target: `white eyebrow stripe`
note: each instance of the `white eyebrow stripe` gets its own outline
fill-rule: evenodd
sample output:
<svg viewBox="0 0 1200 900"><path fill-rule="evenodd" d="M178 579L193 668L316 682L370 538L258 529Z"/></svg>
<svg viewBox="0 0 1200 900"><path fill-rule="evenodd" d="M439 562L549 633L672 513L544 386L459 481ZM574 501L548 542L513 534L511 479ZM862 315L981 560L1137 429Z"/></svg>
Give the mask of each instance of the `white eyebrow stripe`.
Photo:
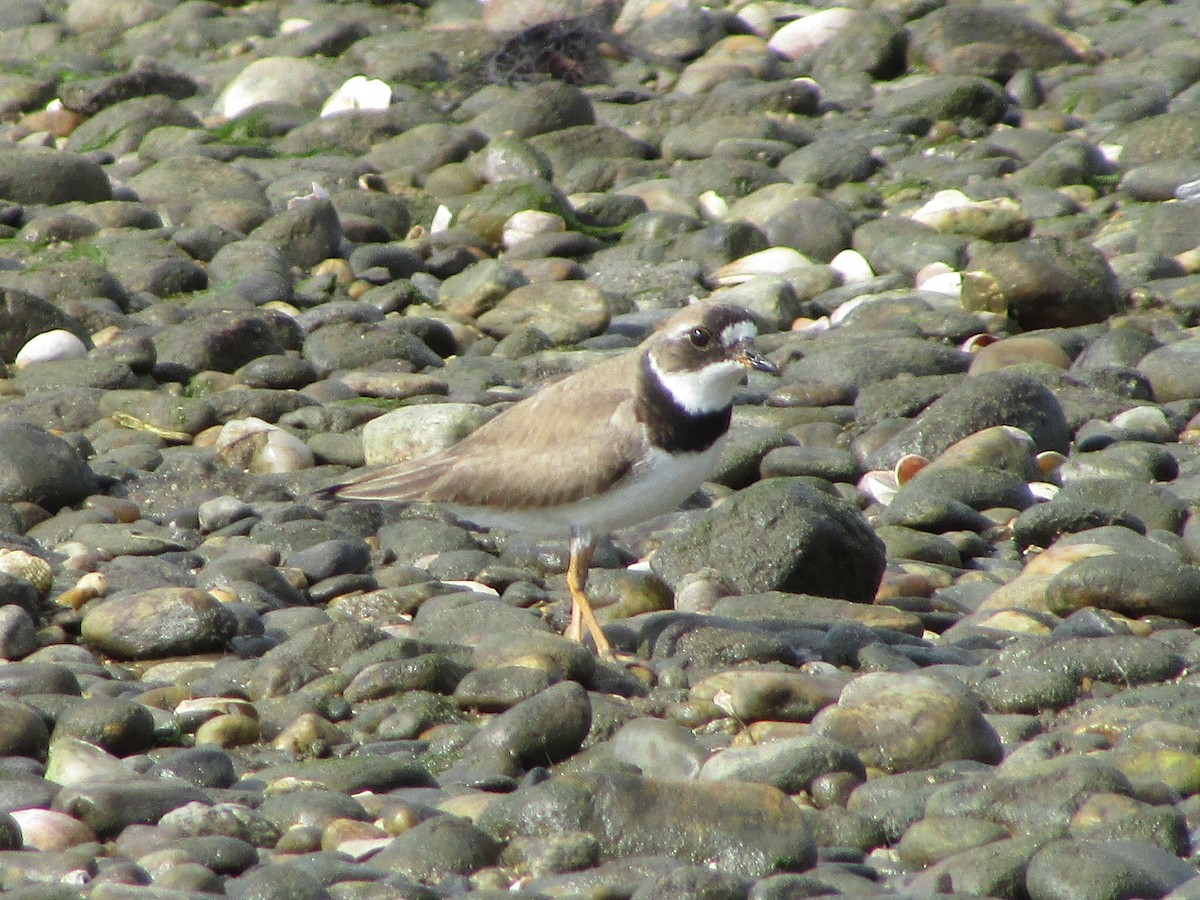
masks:
<svg viewBox="0 0 1200 900"><path fill-rule="evenodd" d="M757 336L757 328L753 322L742 320L734 323L726 327L721 333L719 339L723 346L730 347L743 340L752 339Z"/></svg>

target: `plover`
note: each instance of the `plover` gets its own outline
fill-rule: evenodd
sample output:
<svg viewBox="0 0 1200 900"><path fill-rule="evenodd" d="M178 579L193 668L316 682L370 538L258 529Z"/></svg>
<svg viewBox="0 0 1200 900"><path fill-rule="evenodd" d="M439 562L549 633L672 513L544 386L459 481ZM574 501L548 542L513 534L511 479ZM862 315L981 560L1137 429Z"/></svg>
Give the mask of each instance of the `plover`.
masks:
<svg viewBox="0 0 1200 900"><path fill-rule="evenodd" d="M733 395L746 369L775 373L779 369L756 348L757 325L750 311L738 306L711 301L688 307L668 319L662 328L636 349L560 380L510 407L452 447L429 456L384 467L321 490L324 497L346 500L441 503L466 522L481 528L502 528L537 537L568 536L570 549L566 580L573 603L568 636L581 641L586 626L602 659L614 657L585 592L588 570L598 537L675 509L714 472L731 419Z"/></svg>

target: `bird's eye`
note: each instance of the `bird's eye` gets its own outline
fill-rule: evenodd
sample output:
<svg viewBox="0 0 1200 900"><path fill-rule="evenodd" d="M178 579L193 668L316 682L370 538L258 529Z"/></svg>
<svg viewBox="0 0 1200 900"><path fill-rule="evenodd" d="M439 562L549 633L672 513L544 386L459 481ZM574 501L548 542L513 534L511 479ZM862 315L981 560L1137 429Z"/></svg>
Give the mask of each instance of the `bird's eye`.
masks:
<svg viewBox="0 0 1200 900"><path fill-rule="evenodd" d="M688 337L693 346L699 348L704 348L708 346L712 339L712 335L708 329L701 327L696 327L690 331Z"/></svg>

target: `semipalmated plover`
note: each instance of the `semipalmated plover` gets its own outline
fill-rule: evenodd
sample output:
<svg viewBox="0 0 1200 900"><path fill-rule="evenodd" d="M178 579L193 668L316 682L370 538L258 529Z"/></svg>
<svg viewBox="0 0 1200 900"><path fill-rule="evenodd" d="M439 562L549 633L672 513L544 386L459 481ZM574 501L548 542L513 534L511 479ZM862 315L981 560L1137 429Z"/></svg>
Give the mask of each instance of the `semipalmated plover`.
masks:
<svg viewBox="0 0 1200 900"><path fill-rule="evenodd" d="M749 311L727 303L701 303L681 310L639 348L572 375L511 406L451 448L414 460L391 465L323 489L323 496L344 500L440 503L476 527L508 529L536 536L570 536L567 586L573 602L568 636L580 641L585 625L603 659L613 654L585 593L588 569L598 536L674 510L714 472L731 419L733 394L746 368L775 374L779 369L756 349L757 324Z"/></svg>

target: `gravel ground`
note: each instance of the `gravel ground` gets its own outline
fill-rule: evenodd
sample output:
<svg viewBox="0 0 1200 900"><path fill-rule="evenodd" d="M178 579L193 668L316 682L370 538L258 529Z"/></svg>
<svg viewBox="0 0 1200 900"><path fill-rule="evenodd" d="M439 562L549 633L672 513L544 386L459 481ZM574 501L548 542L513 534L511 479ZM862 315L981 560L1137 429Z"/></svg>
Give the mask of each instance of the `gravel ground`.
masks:
<svg viewBox="0 0 1200 900"><path fill-rule="evenodd" d="M892 0L826 9L782 2L443 0L429 3L5 0L0 6L0 732L0 890L15 898L431 898L451 896L632 898L987 897L1039 900L1200 897L1200 681L1200 534L1193 516L1200 480L1200 1L1036 0L1021 5ZM312 502L312 492L361 466L441 449L543 383L633 347L686 298L712 294L752 308L782 377L753 376L738 395L730 443L718 474L680 512L615 535L598 549L591 583L611 640L633 663L609 665L560 636L568 615L563 546L470 531L439 510Z"/></svg>

